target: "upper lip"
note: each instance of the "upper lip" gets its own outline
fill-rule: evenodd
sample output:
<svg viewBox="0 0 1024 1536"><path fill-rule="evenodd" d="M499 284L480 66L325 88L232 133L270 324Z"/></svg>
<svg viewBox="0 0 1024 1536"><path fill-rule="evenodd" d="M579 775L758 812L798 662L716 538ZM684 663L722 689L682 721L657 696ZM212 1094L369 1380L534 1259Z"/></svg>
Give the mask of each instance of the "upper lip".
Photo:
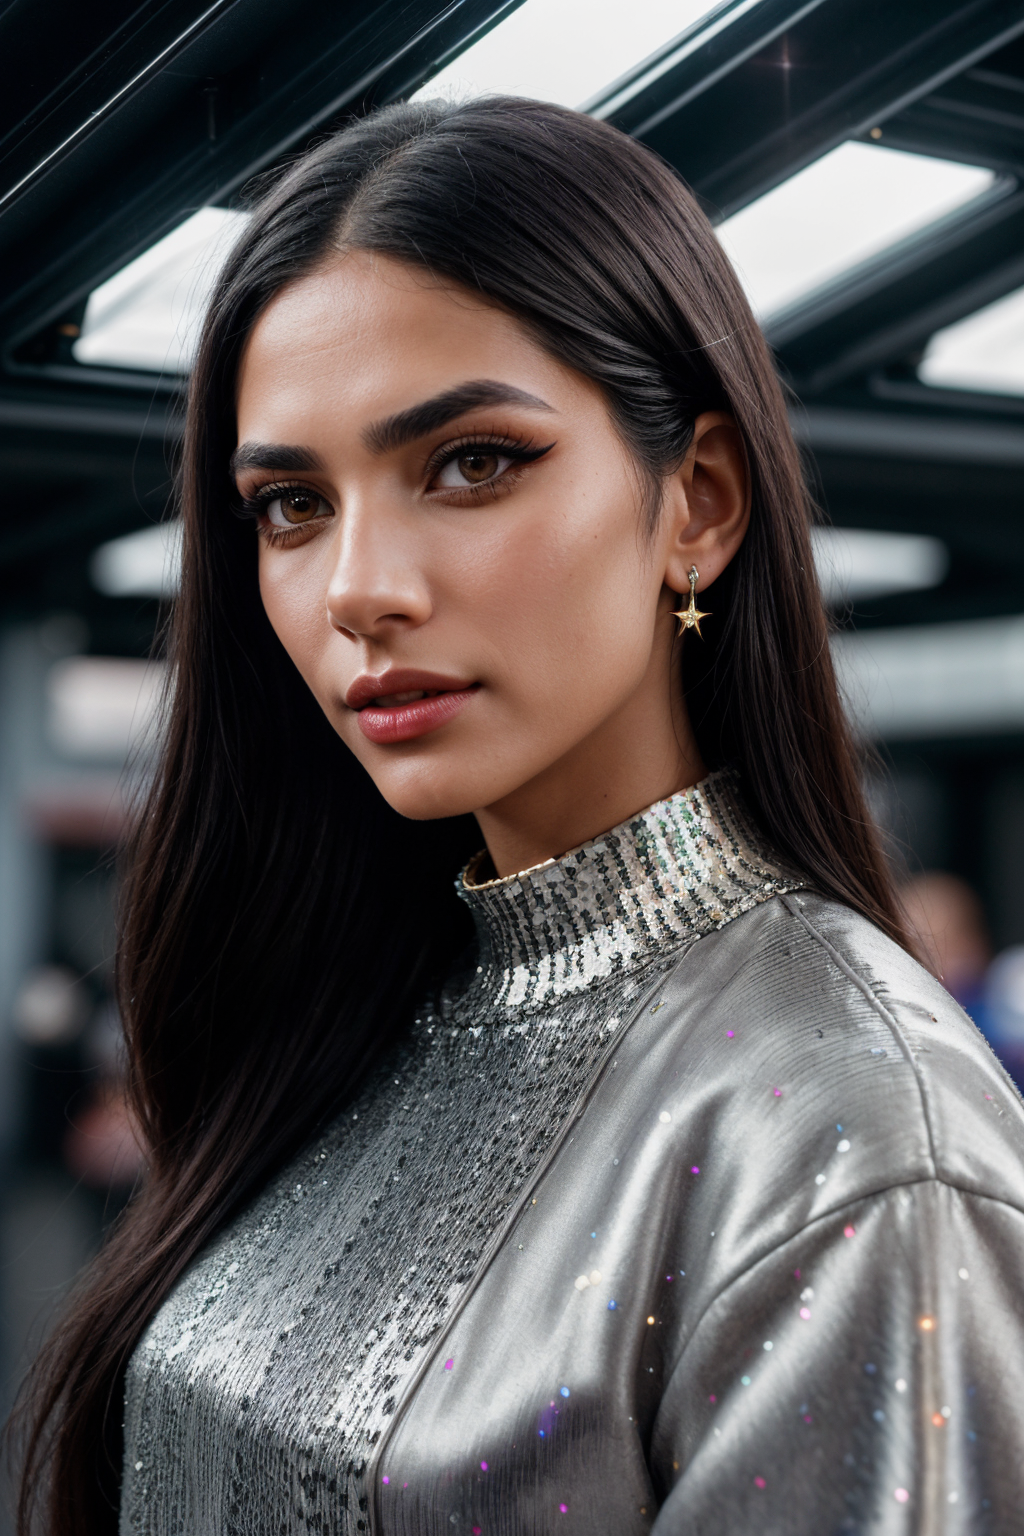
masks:
<svg viewBox="0 0 1024 1536"><path fill-rule="evenodd" d="M350 709L358 711L375 699L401 693L421 691L427 693L462 691L474 685L463 679L411 669L394 669L376 676L363 674L351 684L345 696L345 703Z"/></svg>

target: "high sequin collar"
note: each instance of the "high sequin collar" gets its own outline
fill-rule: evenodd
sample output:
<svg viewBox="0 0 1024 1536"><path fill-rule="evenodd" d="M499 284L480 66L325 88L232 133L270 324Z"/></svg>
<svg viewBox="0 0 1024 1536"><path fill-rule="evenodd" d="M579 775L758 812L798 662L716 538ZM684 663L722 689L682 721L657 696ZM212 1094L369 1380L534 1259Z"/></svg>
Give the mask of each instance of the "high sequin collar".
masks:
<svg viewBox="0 0 1024 1536"><path fill-rule="evenodd" d="M472 885L473 860L459 876L456 889L473 911L480 942L479 970L470 992L494 1007L533 1011L613 974L638 969L691 938L720 927L757 904L803 883L774 858L744 805L736 776L720 770L690 789L654 805L559 858L509 877Z"/></svg>

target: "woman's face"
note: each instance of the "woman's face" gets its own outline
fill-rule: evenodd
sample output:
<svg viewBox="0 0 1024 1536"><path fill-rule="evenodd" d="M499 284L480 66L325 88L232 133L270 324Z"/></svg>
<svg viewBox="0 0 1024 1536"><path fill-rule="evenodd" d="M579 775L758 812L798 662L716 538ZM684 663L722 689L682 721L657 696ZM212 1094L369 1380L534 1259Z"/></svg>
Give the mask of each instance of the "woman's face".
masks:
<svg viewBox="0 0 1024 1536"><path fill-rule="evenodd" d="M281 292L257 323L244 355L238 391L238 445L232 466L240 494L258 522L260 590L273 627L332 724L395 809L414 819L502 809L561 806L571 823L573 802L601 792L614 815L621 771L652 756L655 777L679 778L679 732L689 740L684 714L672 711L673 591L684 587L688 555L671 516L648 538L638 477L597 386L553 359L505 312L394 260L355 252Z"/></svg>

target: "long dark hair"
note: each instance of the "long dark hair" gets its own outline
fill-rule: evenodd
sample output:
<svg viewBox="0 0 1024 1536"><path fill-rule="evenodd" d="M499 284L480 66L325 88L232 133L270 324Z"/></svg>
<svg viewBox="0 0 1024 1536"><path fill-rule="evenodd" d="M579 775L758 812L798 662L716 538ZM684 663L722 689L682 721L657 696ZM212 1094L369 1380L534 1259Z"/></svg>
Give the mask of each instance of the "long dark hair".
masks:
<svg viewBox="0 0 1024 1536"><path fill-rule="evenodd" d="M56 1536L116 1530L123 1372L147 1322L204 1244L345 1099L407 1015L414 997L469 938L452 876L479 841L472 822L409 823L394 814L334 734L273 634L258 599L253 533L231 514L228 457L234 445L234 387L241 347L272 295L344 246L383 252L476 290L517 317L550 353L603 387L614 421L651 487L683 459L698 412L726 408L743 431L753 488L750 530L735 561L707 594L706 641L685 648L684 684L698 743L708 766L736 765L766 837L822 891L904 940L884 860L861 794L856 757L840 705L809 545L809 507L782 394L761 332L705 217L679 178L644 147L588 117L536 102L497 98L454 107L438 103L392 106L329 138L260 190L250 224L219 277L192 377L180 477L185 569L168 636L173 683L163 757L127 854L118 976L130 1056L130 1096L151 1153L147 1179L91 1269L37 1366L20 1516L26 1532L46 1482L45 1529Z"/></svg>

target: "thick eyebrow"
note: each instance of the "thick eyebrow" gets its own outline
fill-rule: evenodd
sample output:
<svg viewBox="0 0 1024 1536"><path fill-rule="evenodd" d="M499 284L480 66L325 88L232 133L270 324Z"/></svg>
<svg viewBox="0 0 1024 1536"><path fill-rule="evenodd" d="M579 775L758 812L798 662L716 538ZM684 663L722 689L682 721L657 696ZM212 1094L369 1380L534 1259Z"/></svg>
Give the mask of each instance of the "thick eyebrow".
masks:
<svg viewBox="0 0 1024 1536"><path fill-rule="evenodd" d="M255 442L244 442L235 449L229 461L229 470L233 477L246 470L268 470L288 473L321 471L324 467L323 461L312 449L294 445L266 444Z"/></svg>
<svg viewBox="0 0 1024 1536"><path fill-rule="evenodd" d="M545 411L554 409L546 402L514 386L491 380L477 380L456 386L436 396L369 426L362 434L364 443L370 451L378 454L392 451L445 425L456 417L474 408L499 405L518 405Z"/></svg>

